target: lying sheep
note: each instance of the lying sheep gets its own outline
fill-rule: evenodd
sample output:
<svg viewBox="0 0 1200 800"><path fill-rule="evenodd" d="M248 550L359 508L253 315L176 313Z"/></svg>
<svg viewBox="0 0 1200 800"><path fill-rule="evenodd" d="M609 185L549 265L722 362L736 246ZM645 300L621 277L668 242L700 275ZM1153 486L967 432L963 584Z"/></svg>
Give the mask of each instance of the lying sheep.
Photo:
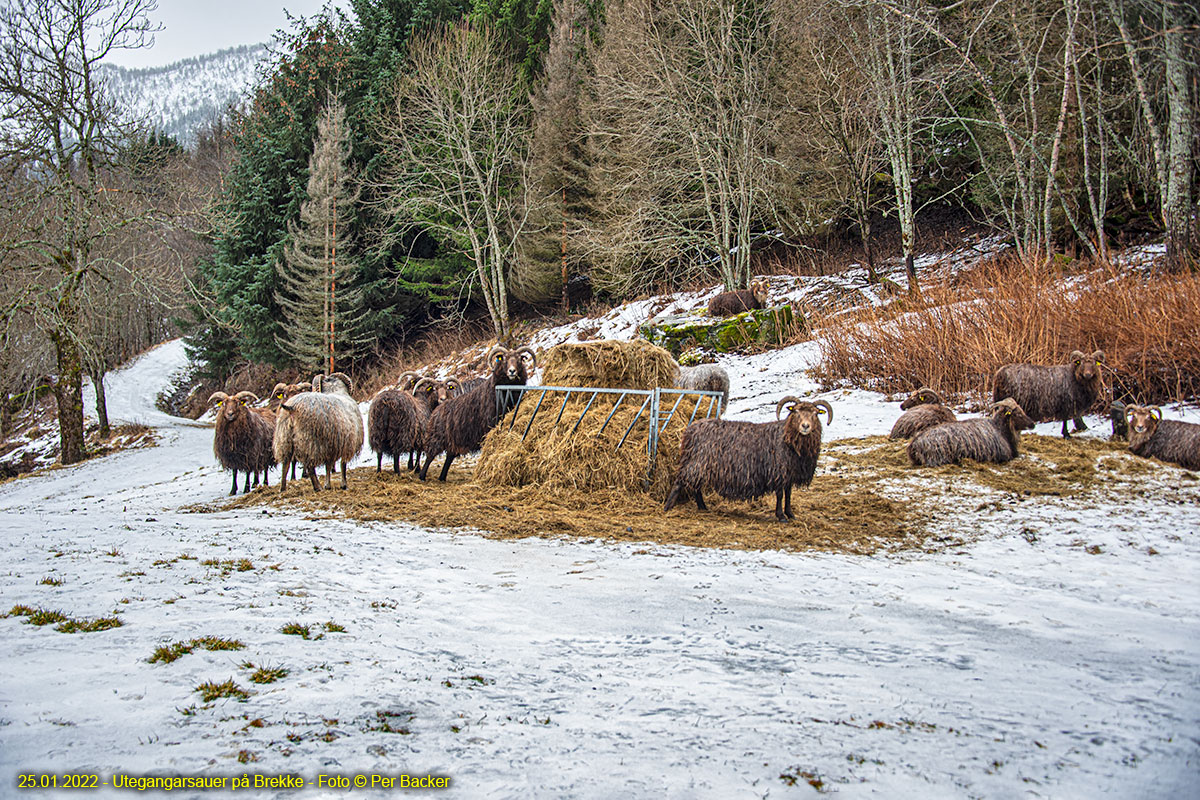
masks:
<svg viewBox="0 0 1200 800"><path fill-rule="evenodd" d="M1098 350L1089 355L1077 350L1072 352L1068 364L1051 366L1024 364L1011 364L1001 367L995 374L993 385L993 400L998 401L1010 396L1034 422L1062 421L1062 438L1069 438L1067 420L1074 420L1075 432L1083 431L1087 427L1081 417L1094 403L1101 389L1100 365L1104 359L1104 351Z"/></svg>
<svg viewBox="0 0 1200 800"><path fill-rule="evenodd" d="M1189 470L1200 470L1200 424L1171 420L1163 420L1160 407L1129 405L1125 410L1129 433L1129 450L1137 455L1148 458L1154 458L1179 465Z"/></svg>
<svg viewBox="0 0 1200 800"><path fill-rule="evenodd" d="M717 317L725 317L752 309L760 309L766 306L767 298L767 282L764 278L750 281L748 289L727 291L718 294L711 299L708 304L708 314Z"/></svg>
<svg viewBox="0 0 1200 800"><path fill-rule="evenodd" d="M536 356L528 346L512 350L497 345L489 352L488 359L493 371L488 378L468 391L437 406L431 414L425 446L426 461L419 477L425 481L433 459L443 453L447 454L438 480L445 481L451 464L455 457L480 450L483 439L508 410L508 406L497 406L496 387L500 385L525 385L528 375L524 359L529 358L532 367L536 367Z"/></svg>
<svg viewBox="0 0 1200 800"><path fill-rule="evenodd" d="M299 394L281 404L272 445L276 458L285 467L280 483L280 492L286 491L286 467L295 461L300 461L311 480L315 491L321 490L315 469L321 464L326 464L326 489L331 488L331 476L338 460L342 462L342 488L347 489L347 464L360 454L363 444L363 420L357 404L350 395L351 380L340 372L329 376L318 375L313 378L313 391Z"/></svg>
<svg viewBox="0 0 1200 800"><path fill-rule="evenodd" d="M209 399L209 403L216 403L217 413L213 450L220 464L233 472L233 482L230 495L237 494L237 472L242 469L245 473L243 493L251 490L250 473L254 473L253 486L258 487L260 471L264 485L268 485L268 469L276 463L272 453L273 422L249 407L249 403L255 403L260 400L250 391L242 391L231 397L223 392L214 392Z"/></svg>
<svg viewBox="0 0 1200 800"><path fill-rule="evenodd" d="M728 406L730 386L730 379L727 371L717 364L702 364L694 367L680 366L678 376L675 382L675 388L703 391L718 391L722 393L720 412L724 412Z"/></svg>
<svg viewBox="0 0 1200 800"><path fill-rule="evenodd" d="M888 437L893 440L911 438L921 431L944 423L956 421L956 415L947 407L939 394L931 388L924 387L912 393L901 404L900 408L905 411L897 420Z"/></svg>
<svg viewBox="0 0 1200 800"><path fill-rule="evenodd" d="M945 423L918 433L909 444L907 450L910 461L915 465L938 466L967 459L983 462L1005 463L1018 455L1019 431L1033 428L1035 423L1013 399L1007 398L992 404L986 417Z"/></svg>
<svg viewBox="0 0 1200 800"><path fill-rule="evenodd" d="M823 409L832 422L832 408L827 401L803 402L789 395L777 403L775 422L757 423L707 419L690 424L683 434L679 469L663 509L667 512L681 499L693 496L700 511L707 510L703 497L703 489L708 488L729 499L753 499L774 491L776 498L775 516L780 523L794 519L791 503L792 485L808 486L813 478L821 445L822 429L820 414ZM779 421L781 408L790 404L786 420Z"/></svg>

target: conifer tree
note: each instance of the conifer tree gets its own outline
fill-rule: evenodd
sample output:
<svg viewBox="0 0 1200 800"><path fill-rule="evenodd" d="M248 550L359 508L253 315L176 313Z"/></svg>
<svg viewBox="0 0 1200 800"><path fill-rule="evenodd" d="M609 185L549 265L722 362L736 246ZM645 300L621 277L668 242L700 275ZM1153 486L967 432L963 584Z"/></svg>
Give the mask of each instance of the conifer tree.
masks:
<svg viewBox="0 0 1200 800"><path fill-rule="evenodd" d="M288 220L291 242L278 266L282 290L277 297L285 319L282 333L276 335L279 347L300 364L334 373L338 364L354 358L361 350L366 338L360 332L362 316L362 290L351 284L355 269L350 233L357 197L349 164L349 139L344 107L338 94L331 95L319 118L309 170L306 201L302 203L298 221Z"/></svg>

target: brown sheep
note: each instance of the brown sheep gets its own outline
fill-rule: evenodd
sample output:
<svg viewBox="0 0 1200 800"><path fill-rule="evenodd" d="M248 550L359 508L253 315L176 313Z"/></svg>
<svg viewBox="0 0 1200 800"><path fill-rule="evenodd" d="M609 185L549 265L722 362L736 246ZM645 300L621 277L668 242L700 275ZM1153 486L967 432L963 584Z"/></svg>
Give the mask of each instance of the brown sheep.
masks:
<svg viewBox="0 0 1200 800"><path fill-rule="evenodd" d="M1129 440L1129 450L1137 455L1148 458L1154 458L1179 465L1189 470L1200 470L1200 424L1171 420L1163 420L1160 407L1154 406L1143 406L1131 405L1124 410L1128 422Z"/></svg>
<svg viewBox="0 0 1200 800"><path fill-rule="evenodd" d="M957 421L953 411L946 407L940 395L931 388L923 387L910 395L901 404L900 408L905 411L897 420L888 437L893 440L911 438L921 431L944 423Z"/></svg>
<svg viewBox="0 0 1200 800"><path fill-rule="evenodd" d="M1007 398L993 404L985 417L945 423L918 433L909 444L907 450L910 461L915 465L938 466L968 459L983 462L1005 463L1018 455L1019 431L1033 428L1034 422L1014 400Z"/></svg>
<svg viewBox="0 0 1200 800"><path fill-rule="evenodd" d="M233 472L233 482L230 494L237 494L237 470L245 471L243 493L251 490L250 473L254 473L253 487L258 485L261 471L264 485L269 485L268 469L276 463L273 457L271 445L274 429L273 422L249 407L250 403L258 402L258 398L248 390L230 396L223 392L214 392L208 402L216 404L217 414L213 451L220 464Z"/></svg>
<svg viewBox="0 0 1200 800"><path fill-rule="evenodd" d="M420 473L421 480L425 480L433 460L442 453L447 454L438 480L445 481L451 464L455 457L480 450L483 439L509 409L497 403L495 387L505 385L525 385L528 375L525 363L526 356L536 368L536 356L531 348L526 347L510 350L502 346L496 346L489 352L488 361L493 371L488 378L468 391L437 406L431 415L424 447L427 459Z"/></svg>
<svg viewBox="0 0 1200 800"><path fill-rule="evenodd" d="M775 516L780 523L794 519L791 503L792 486L809 486L814 476L822 438L821 410L832 420L832 408L827 401L805 402L789 395L778 402L775 422L757 423L709 419L691 423L683 434L679 469L663 509L668 512L680 498L694 497L699 511L707 510L703 497L703 489L708 488L729 499L754 499L774 491L776 498ZM790 404L788 418L780 421L780 410Z"/></svg>
<svg viewBox="0 0 1200 800"><path fill-rule="evenodd" d="M1034 422L1062 421L1062 438L1069 438L1067 422L1073 419L1076 433L1087 428L1081 417L1094 403L1101 389L1101 364L1104 360L1104 351L1098 350L1089 355L1077 350L1071 353L1068 364L1051 366L1024 364L1011 364L1001 367L995 374L993 385L993 400L998 401L1010 396Z"/></svg>
<svg viewBox="0 0 1200 800"><path fill-rule="evenodd" d="M760 309L766 306L768 285L765 279L751 280L748 289L727 291L718 294L711 299L708 304L708 312L711 316L724 317L743 312L752 309Z"/></svg>

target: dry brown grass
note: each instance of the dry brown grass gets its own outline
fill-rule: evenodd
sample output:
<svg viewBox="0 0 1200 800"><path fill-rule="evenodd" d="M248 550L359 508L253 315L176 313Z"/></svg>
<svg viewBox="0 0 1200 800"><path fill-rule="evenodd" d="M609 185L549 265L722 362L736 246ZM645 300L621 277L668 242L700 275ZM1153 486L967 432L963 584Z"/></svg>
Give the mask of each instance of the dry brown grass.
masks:
<svg viewBox="0 0 1200 800"><path fill-rule="evenodd" d="M1155 403L1200 398L1200 274L1145 274L1105 267L1070 275L1048 266L1030 266L1010 257L992 260L958 277L952 284L928 287L920 297L901 297L888 304L824 320L819 337L822 355L814 375L826 388L848 384L888 393L909 392L926 384L951 397L987 399L994 370L1007 363L1065 363L1070 351L1103 349L1106 354L1105 380L1117 396Z"/></svg>

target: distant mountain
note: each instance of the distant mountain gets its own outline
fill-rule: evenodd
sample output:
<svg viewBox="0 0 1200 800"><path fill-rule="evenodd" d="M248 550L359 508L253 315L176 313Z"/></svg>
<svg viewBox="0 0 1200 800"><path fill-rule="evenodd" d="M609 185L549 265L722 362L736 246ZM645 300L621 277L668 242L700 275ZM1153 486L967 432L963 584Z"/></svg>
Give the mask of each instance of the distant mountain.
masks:
<svg viewBox="0 0 1200 800"><path fill-rule="evenodd" d="M241 46L187 59L161 67L133 69L107 64L101 65L105 79L118 101L155 129L171 134L185 146L193 144L200 128L223 113L228 104L243 99L256 78L256 68L268 55L266 44Z"/></svg>

